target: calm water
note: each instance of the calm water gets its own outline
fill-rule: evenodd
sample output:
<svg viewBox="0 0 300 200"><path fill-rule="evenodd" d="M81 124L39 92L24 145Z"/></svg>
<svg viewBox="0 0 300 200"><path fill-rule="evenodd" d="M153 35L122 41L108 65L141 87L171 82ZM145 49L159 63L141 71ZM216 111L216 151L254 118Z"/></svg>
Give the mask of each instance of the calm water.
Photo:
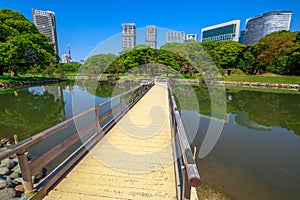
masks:
<svg viewBox="0 0 300 200"><path fill-rule="evenodd" d="M221 135L213 150L203 159L197 159L197 165L204 183L226 194L232 199L240 199L244 200L261 199L279 200L286 199L292 200L300 199L300 191L299 189L300 179L300 92L293 94L249 91L241 89L227 89L226 93L227 103L227 112L226 121ZM188 107L193 103L187 103L192 101L182 87L178 86L180 92L184 95L187 102L181 106L181 112L184 125L188 133L198 131L193 143L199 151L201 146L210 122L210 101L208 93L205 87L193 87L198 97L199 102L200 112L195 111L195 109ZM200 128L197 130L198 123Z"/></svg>
<svg viewBox="0 0 300 200"><path fill-rule="evenodd" d="M13 140L13 135L17 133L19 141L24 140L71 117L77 114L85 111L92 107L106 101L115 95L126 91L131 88L120 86L114 86L103 83L94 84L94 81L83 81L85 82L67 83L63 83L52 85L40 86L18 89L14 91L0 94L0 138L6 137ZM55 146L74 134L75 134L85 126L95 119L94 113L89 114L72 124L65 127L54 134L33 146L28 149L30 159L35 159L51 149ZM96 132L95 128L88 132L86 136L80 135L80 139L77 143L67 150L59 157L45 166L47 173L51 172L55 167L88 139L92 135ZM118 102L118 99L112 103L99 109L99 114L106 112L112 106ZM103 125L113 117L111 116L100 125Z"/></svg>
<svg viewBox="0 0 300 200"><path fill-rule="evenodd" d="M300 176L300 93L293 94L249 91L240 89L227 89L226 93L227 103L227 110L226 121L221 136L212 151L203 159L197 159L197 164L204 183L226 194L232 199L268 199L272 200L287 199L300 199L300 192L299 188ZM25 139L68 118L73 115L72 107L73 101L80 101L84 102L89 99L95 99L94 105L108 100L113 94L113 87L108 85L98 85L96 92L87 84L83 85L76 85L63 83L56 85L26 88L0 95L0 138L5 137L12 138L13 134L18 134L20 140ZM194 109L194 98L189 96L191 87L179 86L174 89L178 98L182 96L184 100L180 106L184 125L189 134L197 132L193 145L200 149L210 121L210 101L209 94L204 86L193 87L197 96L200 113ZM50 141L44 141L32 148L32 152L40 152L45 145L49 149ZM56 136L50 140L56 139L55 144L70 135L64 133ZM88 105L84 105L77 107L77 112L84 111ZM66 127L72 131L75 127Z"/></svg>
<svg viewBox="0 0 300 200"><path fill-rule="evenodd" d="M61 83L52 85L24 88L9 92L0 94L0 138L7 137L12 139L14 134L18 135L19 140L23 140L58 123L70 118L74 115L82 112L109 99L113 96L124 91L127 91L128 87L116 86L118 87L99 82L97 86L93 82L89 84L88 82L82 83L76 82L76 84L72 83ZM99 112L109 109L104 107L104 110L100 110Z"/></svg>

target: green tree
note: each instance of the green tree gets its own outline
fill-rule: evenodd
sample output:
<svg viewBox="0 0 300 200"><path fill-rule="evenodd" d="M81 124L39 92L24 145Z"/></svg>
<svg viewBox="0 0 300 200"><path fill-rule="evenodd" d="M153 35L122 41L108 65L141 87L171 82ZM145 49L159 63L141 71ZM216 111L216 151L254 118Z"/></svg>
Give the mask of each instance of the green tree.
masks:
<svg viewBox="0 0 300 200"><path fill-rule="evenodd" d="M204 43L204 48L207 48L208 52L211 56L217 66L224 69L232 68L236 68L237 59L238 55L243 51L244 45L234 41L225 41L223 42L218 42L218 45L214 42L210 42L209 45L205 44Z"/></svg>
<svg viewBox="0 0 300 200"><path fill-rule="evenodd" d="M24 73L32 67L40 66L42 68L46 68L49 64L54 63L58 61L58 57L55 53L53 44L50 44L50 38L39 32L33 23L32 23L21 14L17 12L12 11L8 9L2 9L0 12L0 67L0 75L3 75L4 70L11 70L16 76L17 72Z"/></svg>
<svg viewBox="0 0 300 200"><path fill-rule="evenodd" d="M237 67L243 71L244 72L248 74L256 74L254 73L258 71L257 70L255 66L255 57L252 52L253 52L253 46L251 45L247 45L243 50L237 57Z"/></svg>
<svg viewBox="0 0 300 200"><path fill-rule="evenodd" d="M256 55L256 64L262 72L271 72L281 74L287 74L290 70L285 68L291 67L288 60L290 55L298 49L295 48L299 32L281 31L277 31L279 32L274 32L268 35L261 39L258 43L254 45L255 50L254 51Z"/></svg>
<svg viewBox="0 0 300 200"><path fill-rule="evenodd" d="M91 72L95 74L99 74L104 73L106 69L109 65L113 63L116 58L116 55L114 54L108 53L110 54L102 54L94 55L88 58L85 62L83 67L84 71L88 72L89 73Z"/></svg>
<svg viewBox="0 0 300 200"><path fill-rule="evenodd" d="M186 60L179 55L173 52L168 51L163 49L159 50L153 49L144 45L137 45L134 49L129 51L130 50L123 51L121 52L119 57L108 67L106 71L109 73L118 73L127 71L146 64L159 63L172 68L178 71L180 70L181 66L183 66L183 64L187 62Z"/></svg>

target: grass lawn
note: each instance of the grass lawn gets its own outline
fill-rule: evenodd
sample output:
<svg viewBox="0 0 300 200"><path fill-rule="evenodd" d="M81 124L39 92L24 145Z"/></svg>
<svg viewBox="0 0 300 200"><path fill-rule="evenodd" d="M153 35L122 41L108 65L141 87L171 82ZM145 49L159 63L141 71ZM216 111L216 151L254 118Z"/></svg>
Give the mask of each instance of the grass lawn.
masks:
<svg viewBox="0 0 300 200"><path fill-rule="evenodd" d="M228 81L245 82L253 82L270 83L276 83L295 84L300 84L300 76L290 76L266 75L231 75L229 76L223 76L224 81Z"/></svg>

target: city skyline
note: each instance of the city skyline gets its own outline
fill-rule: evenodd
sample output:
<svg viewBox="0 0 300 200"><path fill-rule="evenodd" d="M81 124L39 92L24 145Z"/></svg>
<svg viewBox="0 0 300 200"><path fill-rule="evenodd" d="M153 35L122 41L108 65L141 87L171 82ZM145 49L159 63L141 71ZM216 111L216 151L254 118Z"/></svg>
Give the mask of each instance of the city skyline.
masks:
<svg viewBox="0 0 300 200"><path fill-rule="evenodd" d="M77 61L84 59L89 55L94 48L111 37L122 32L120 25L125 22L134 22L138 29L146 26L152 24L158 27L176 31L183 31L186 33L194 33L200 35L201 28L237 19L241 20L241 30L245 29L245 25L246 19L262 14L266 12L282 10L291 10L293 13L291 27L291 31L300 31L300 4L299 0L290 0L266 1L262 2L257 0L245 3L235 0L229 4L222 1L216 1L213 8L209 2L196 2L193 7L184 4L180 6L173 1L158 1L154 0L153 4L161 5L153 12L146 12L152 10L137 1L133 1L127 4L120 1L110 2L100 2L92 0L87 0L83 3L75 3L68 0L58 3L34 0L28 1L17 0L13 1L7 0L2 0L0 9L7 8L21 13L32 22L31 11L33 7L40 10L50 10L55 12L57 27L58 44L60 54L67 53L67 45L69 42L72 46L72 58ZM165 38L160 38L163 42L159 40L159 32L158 34L157 49L161 45L165 43ZM127 12L128 9L132 9L132 5L135 9L135 12ZM145 40L141 42L137 40L137 44L144 44Z"/></svg>

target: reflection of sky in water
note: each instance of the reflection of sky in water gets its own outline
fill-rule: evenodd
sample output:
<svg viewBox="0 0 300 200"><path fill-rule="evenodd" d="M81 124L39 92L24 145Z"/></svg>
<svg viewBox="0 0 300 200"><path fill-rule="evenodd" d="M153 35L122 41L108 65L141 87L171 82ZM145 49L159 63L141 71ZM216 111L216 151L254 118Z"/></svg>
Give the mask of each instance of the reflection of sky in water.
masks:
<svg viewBox="0 0 300 200"><path fill-rule="evenodd" d="M64 111L67 119L71 118L72 116L83 112L101 103L110 99L111 98L107 98L97 97L91 94L83 87L77 85L73 86L66 86L65 88L60 86L40 86L32 87L28 88L28 91L33 94L42 96L46 91L55 96L55 100L60 97L62 97L62 100L65 102Z"/></svg>
<svg viewBox="0 0 300 200"><path fill-rule="evenodd" d="M43 88L40 86L35 86L37 87L32 87L28 88L28 91L33 94L35 95L39 94L37 95L43 95L44 91L43 93Z"/></svg>
<svg viewBox="0 0 300 200"><path fill-rule="evenodd" d="M107 100L111 98L106 98L96 97L88 92L84 87L78 86L77 85L73 87L71 92L66 90L63 91L64 101L66 102L65 109L66 113L66 117L69 118L73 116L73 114L75 115L83 112Z"/></svg>

